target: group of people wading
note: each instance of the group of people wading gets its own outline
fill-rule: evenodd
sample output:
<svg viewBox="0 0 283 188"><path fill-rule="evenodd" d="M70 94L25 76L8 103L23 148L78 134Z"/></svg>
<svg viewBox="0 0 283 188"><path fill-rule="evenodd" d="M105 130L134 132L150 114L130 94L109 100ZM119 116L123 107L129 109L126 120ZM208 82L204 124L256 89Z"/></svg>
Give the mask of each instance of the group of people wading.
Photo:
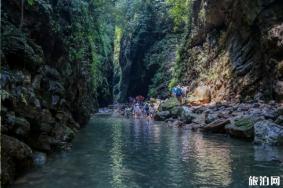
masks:
<svg viewBox="0 0 283 188"><path fill-rule="evenodd" d="M160 103L154 103L150 100L147 102L143 96L139 95L134 98L133 97L129 97L130 110L134 117L137 118L143 118L145 117L151 119L157 111L158 107ZM182 87L179 85L172 89L172 95L176 97L180 104L181 106L183 103L183 97L186 96L187 92L187 87Z"/></svg>
<svg viewBox="0 0 283 188"><path fill-rule="evenodd" d="M142 96L140 95L134 98L130 97L129 98L129 102L131 106L132 110L132 112L135 118L141 118L143 117L152 118L154 114L156 111L156 109L153 104L149 102L145 102L145 98Z"/></svg>

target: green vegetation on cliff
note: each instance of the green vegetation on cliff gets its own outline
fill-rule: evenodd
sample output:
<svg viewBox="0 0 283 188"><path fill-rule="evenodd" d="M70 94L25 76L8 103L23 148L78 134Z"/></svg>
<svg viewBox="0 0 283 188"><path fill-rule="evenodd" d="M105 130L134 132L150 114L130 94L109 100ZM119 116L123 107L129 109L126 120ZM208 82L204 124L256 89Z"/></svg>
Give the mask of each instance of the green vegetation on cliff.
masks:
<svg viewBox="0 0 283 188"><path fill-rule="evenodd" d="M2 184L10 183L17 176L19 172L30 166L33 152L39 151L46 153L69 148L69 143L81 127L87 123L92 112L95 112L99 105L106 105L112 103L112 71L114 31L114 18L112 13L113 3L104 1L96 0L89 1L85 0L60 1L38 0L21 1L17 0L3 0L1 7L1 91L1 125L2 143L7 143L2 145L1 162L2 166L1 179ZM18 148L22 148L18 153L13 152Z"/></svg>
<svg viewBox="0 0 283 188"><path fill-rule="evenodd" d="M117 32L115 43L115 62L117 62L115 66L114 85L114 95L116 100L120 102L126 101L127 97L141 94L145 96L151 95L153 97L164 97L168 96L168 85L173 73L173 67L175 63L178 49L186 27L187 21L187 12L189 0L184 3L178 0L174 1L160 0L153 3L149 1L142 3L138 1L128 1L119 1L116 5L119 9L124 11L118 16L119 35Z"/></svg>

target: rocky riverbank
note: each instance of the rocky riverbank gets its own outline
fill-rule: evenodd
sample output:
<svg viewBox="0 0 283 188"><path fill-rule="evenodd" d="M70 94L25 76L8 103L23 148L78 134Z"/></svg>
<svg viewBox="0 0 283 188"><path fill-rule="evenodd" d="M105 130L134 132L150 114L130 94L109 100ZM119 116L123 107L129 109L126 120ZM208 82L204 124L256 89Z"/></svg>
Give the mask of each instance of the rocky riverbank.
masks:
<svg viewBox="0 0 283 188"><path fill-rule="evenodd" d="M182 105L179 104L178 100L174 97L162 101L160 100L147 101L155 105L156 111L153 116L153 120L166 122L167 126L188 129L195 131L199 131L207 133L216 133L230 136L234 138L249 141L260 145L283 146L283 104L274 101L266 102L262 101L236 102L212 102L204 104L196 103L199 105L192 105L189 103ZM120 116L132 117L132 108L126 104L122 104L113 106L108 109L101 110L100 113L109 113Z"/></svg>
<svg viewBox="0 0 283 188"><path fill-rule="evenodd" d="M219 133L229 135L232 137L252 141L256 144L283 145L283 105L272 101L268 103L254 101L243 103L233 103L225 102L211 103L203 105L192 106L186 105L179 105L178 101L174 98L169 98L161 103L155 116L154 119L158 121L166 121L169 126L175 126L194 130L195 131L200 131L212 133Z"/></svg>

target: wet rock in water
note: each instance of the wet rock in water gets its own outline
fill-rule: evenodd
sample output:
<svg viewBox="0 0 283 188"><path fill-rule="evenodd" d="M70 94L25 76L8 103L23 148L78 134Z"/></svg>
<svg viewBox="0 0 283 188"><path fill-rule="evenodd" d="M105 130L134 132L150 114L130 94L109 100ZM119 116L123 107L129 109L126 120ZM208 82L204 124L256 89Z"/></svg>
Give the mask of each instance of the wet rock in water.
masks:
<svg viewBox="0 0 283 188"><path fill-rule="evenodd" d="M159 111L166 111L170 110L175 107L180 105L179 102L176 97L172 97L168 99L160 104L159 109Z"/></svg>
<svg viewBox="0 0 283 188"><path fill-rule="evenodd" d="M277 145L283 145L283 127L272 122L273 121L267 120L263 120L265 121L260 121L256 123L254 127L255 129L255 137L254 142L257 144Z"/></svg>
<svg viewBox="0 0 283 188"><path fill-rule="evenodd" d="M45 164L47 160L47 156L46 153L40 152L34 152L32 157L33 159L33 164L36 166L41 166Z"/></svg>
<svg viewBox="0 0 283 188"><path fill-rule="evenodd" d="M224 133L226 132L225 128L225 124L226 125L230 123L230 120L228 119L219 119L203 127L203 130L208 132L219 133Z"/></svg>
<svg viewBox="0 0 283 188"><path fill-rule="evenodd" d="M191 110L187 107L182 107L182 112L180 117L179 115L179 119L185 123L186 124L188 124L192 122L192 121L195 117Z"/></svg>
<svg viewBox="0 0 283 188"><path fill-rule="evenodd" d="M51 130L47 133L42 130L40 131L38 136L36 135L31 136L28 140L28 143L34 148L40 151L49 152L56 150L64 150L69 147L68 145L74 137L76 131L75 131L69 127L63 124L55 123L57 124L54 124ZM50 124L46 124L47 126Z"/></svg>
<svg viewBox="0 0 283 188"><path fill-rule="evenodd" d="M24 143L15 138L8 136L5 135L1 135L1 184L7 184L12 183L16 175L22 172L26 169L32 166L32 151L30 147Z"/></svg>
<svg viewBox="0 0 283 188"><path fill-rule="evenodd" d="M211 112L207 111L205 113L205 123L207 124L211 123L216 120L218 119L218 115L214 113L209 113Z"/></svg>
<svg viewBox="0 0 283 188"><path fill-rule="evenodd" d="M175 119L171 117L167 119L164 121L167 123L172 123L176 120Z"/></svg>
<svg viewBox="0 0 283 188"><path fill-rule="evenodd" d="M176 120L172 123L174 127L181 127L185 125L182 121L178 120Z"/></svg>
<svg viewBox="0 0 283 188"><path fill-rule="evenodd" d="M157 112L154 117L154 120L159 121L163 121L171 117L171 116L169 111L160 111L162 112Z"/></svg>
<svg viewBox="0 0 283 188"><path fill-rule="evenodd" d="M58 140L57 140L53 137L43 133L38 136L31 136L27 141L28 143L31 147L41 151L47 152L51 152L52 148L52 146L56 146L54 145L59 144Z"/></svg>
<svg viewBox="0 0 283 188"><path fill-rule="evenodd" d="M54 127L51 132L51 135L55 138L60 141L66 142L70 142L74 137L75 136L75 132L70 128L65 125L62 125L57 123L57 124L54 125Z"/></svg>
<svg viewBox="0 0 283 188"><path fill-rule="evenodd" d="M254 125L258 120L249 116L245 116L243 117L239 117L233 120L231 124L226 125L225 128L227 132L230 136L238 138L251 139L253 139L254 135Z"/></svg>
<svg viewBox="0 0 283 188"><path fill-rule="evenodd" d="M189 124L188 125L187 123L186 128L191 130L193 131L196 131L203 127L203 124L193 123Z"/></svg>

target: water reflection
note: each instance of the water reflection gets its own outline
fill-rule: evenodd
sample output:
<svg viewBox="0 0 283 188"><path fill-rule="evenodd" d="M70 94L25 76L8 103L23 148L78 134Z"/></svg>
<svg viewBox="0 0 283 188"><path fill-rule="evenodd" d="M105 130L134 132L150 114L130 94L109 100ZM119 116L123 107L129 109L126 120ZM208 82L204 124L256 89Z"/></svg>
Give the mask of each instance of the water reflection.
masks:
<svg viewBox="0 0 283 188"><path fill-rule="evenodd" d="M113 124L112 132L112 136L111 136L113 140L112 143L113 145L110 151L110 155L112 160L112 166L111 164L112 170L112 177L113 177L112 181L112 185L117 185L115 186L120 187L122 186L123 168L122 162L123 162L122 143L122 124L118 122L117 122Z"/></svg>
<svg viewBox="0 0 283 188"><path fill-rule="evenodd" d="M281 150L281 156L280 154L279 147L269 146L265 145L261 146L258 145L254 146L254 159L257 161L272 161L276 162L281 163L283 162L282 147Z"/></svg>
<svg viewBox="0 0 283 188"><path fill-rule="evenodd" d="M192 146L192 149L190 153L191 156L194 161L192 163L196 165L195 173L193 173L193 179L195 184L202 182L203 185L211 185L209 186L215 185L228 186L231 182L231 178L232 163L230 151L229 144L218 140L210 139L206 139L200 134L194 134L196 135L191 134L190 142Z"/></svg>
<svg viewBox="0 0 283 188"><path fill-rule="evenodd" d="M283 152L281 148L265 147L263 148L254 146L250 143L240 141L227 138L222 135L205 135L175 128L169 128L165 125L161 123L149 122L143 119L131 120L117 118L95 117L86 128L82 129L75 139L72 152L57 155L42 168L33 171L22 178L19 182L11 187L18 188L73 188L82 187L86 188L101 187L163 187L183 187L187 188L194 187L247 187L249 176L257 176L261 175L272 176L283 175L283 166L277 162L274 162L273 158L277 158L282 160Z"/></svg>

